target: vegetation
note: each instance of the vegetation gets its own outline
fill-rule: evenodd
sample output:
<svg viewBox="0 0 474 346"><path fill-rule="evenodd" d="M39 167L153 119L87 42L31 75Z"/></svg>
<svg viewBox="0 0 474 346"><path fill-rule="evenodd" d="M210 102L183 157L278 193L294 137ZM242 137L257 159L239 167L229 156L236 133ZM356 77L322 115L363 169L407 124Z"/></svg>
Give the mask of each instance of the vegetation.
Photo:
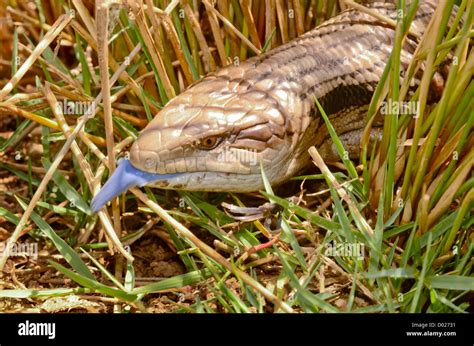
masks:
<svg viewBox="0 0 474 346"><path fill-rule="evenodd" d="M418 117L399 115L386 117L381 144L361 154L360 165L347 159L337 135L331 134L342 160L327 167L314 147L310 152L319 173L297 177L282 189L273 190L267 181L265 191L249 194L172 192L146 188L130 190L109 208L110 213L92 214L88 204L119 158L150 119L173 97L207 73L275 47L294 38L354 3L350 1L210 0L149 0L121 5L78 0L26 2L7 0L8 6L0 9L0 38L2 45L0 64L0 186L0 242L39 244L39 258L1 255L0 265L4 273L0 281L1 310L52 311L79 309L95 312L97 300L105 307L103 311L248 312L468 312L473 289L473 190L474 54L472 47L473 0L461 0L453 23L448 23L453 3L441 1L403 81L399 81L400 62L398 55L419 1L396 1L404 11L394 24L396 33L393 53L369 108L367 134L372 120L386 101L412 101L419 107ZM167 252L177 253L183 273L146 278L137 256L151 246L145 239L160 243ZM432 78L449 67L439 103L427 102ZM422 64L424 68L420 85L413 94L407 90ZM44 304L54 300L60 307L52 308ZM332 128L321 107L327 127Z"/></svg>

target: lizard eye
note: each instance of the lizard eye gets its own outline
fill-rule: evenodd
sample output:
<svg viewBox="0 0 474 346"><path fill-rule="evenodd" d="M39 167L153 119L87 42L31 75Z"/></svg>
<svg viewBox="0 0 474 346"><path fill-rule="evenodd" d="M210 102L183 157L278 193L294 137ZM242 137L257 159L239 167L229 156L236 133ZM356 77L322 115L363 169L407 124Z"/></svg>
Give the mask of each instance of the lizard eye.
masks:
<svg viewBox="0 0 474 346"><path fill-rule="evenodd" d="M198 148L205 150L209 150L214 149L217 145L221 143L222 139L222 137L215 135L217 136L211 136L201 139L198 146L200 147Z"/></svg>

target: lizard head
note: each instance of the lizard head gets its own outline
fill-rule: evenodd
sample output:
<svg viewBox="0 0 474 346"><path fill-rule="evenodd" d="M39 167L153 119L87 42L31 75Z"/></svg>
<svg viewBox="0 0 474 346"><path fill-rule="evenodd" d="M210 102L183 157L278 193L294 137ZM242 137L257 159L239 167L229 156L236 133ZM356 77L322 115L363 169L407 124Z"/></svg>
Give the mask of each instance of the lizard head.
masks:
<svg viewBox="0 0 474 346"><path fill-rule="evenodd" d="M134 186L148 185L154 187L194 191L230 191L240 192L255 191L263 188L261 173L262 168L273 184L281 181L294 172L290 169L292 137L287 135L285 118L278 108L277 103L261 91L251 89L245 92L239 91L238 96L226 80L221 86L214 78L207 77L169 102L141 133L130 149L129 160L121 164L94 199L92 205L93 211L98 211L107 201ZM208 91L212 84L212 91Z"/></svg>

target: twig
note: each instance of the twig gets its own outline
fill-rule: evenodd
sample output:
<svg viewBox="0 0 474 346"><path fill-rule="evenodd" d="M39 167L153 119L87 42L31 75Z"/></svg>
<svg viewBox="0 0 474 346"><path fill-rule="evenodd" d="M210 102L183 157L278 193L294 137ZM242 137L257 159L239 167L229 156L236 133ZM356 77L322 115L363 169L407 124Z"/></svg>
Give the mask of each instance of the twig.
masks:
<svg viewBox="0 0 474 346"><path fill-rule="evenodd" d="M254 51L257 55L261 53L261 51L250 42L240 31L235 28L233 24L218 11L210 4L209 4L208 0L203 0L204 3L207 9L211 11L227 26L245 43L248 47Z"/></svg>
<svg viewBox="0 0 474 346"><path fill-rule="evenodd" d="M74 12L69 10L68 14L61 15L51 28L45 35L42 41L40 41L31 54L22 65L15 74L3 88L0 92L0 101L2 101L13 89L38 58L43 52L53 41L62 31L69 23L74 17Z"/></svg>

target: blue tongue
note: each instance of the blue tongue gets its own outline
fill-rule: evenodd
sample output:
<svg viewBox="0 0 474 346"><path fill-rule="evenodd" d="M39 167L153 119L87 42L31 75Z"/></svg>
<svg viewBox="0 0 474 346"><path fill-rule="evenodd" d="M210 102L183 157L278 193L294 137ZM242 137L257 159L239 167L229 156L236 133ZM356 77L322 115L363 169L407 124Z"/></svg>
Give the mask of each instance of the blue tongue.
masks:
<svg viewBox="0 0 474 346"><path fill-rule="evenodd" d="M117 168L112 175L107 181L97 195L93 199L91 203L91 209L95 214L110 200L131 188L137 186L142 186L154 181L170 179L180 174L181 173L173 174L155 174L142 171L132 166L129 160L123 159L119 161Z"/></svg>

